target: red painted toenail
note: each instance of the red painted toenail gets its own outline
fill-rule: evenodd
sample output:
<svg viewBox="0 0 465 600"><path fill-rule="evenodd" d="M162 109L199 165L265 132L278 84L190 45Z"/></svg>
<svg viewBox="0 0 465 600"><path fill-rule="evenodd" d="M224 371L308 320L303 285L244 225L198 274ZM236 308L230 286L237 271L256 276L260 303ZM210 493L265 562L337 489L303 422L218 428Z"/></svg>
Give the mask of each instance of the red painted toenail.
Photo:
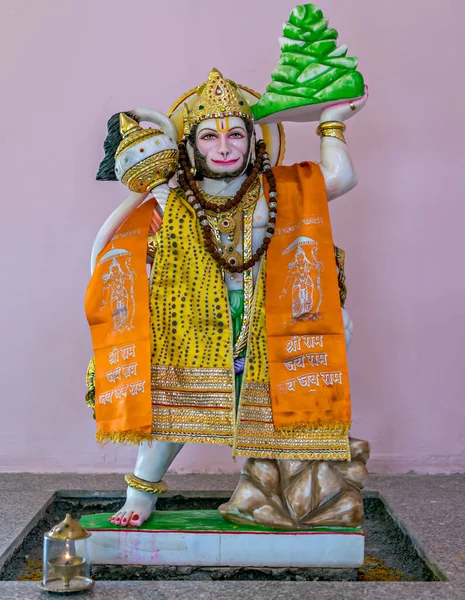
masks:
<svg viewBox="0 0 465 600"><path fill-rule="evenodd" d="M139 515L135 514L133 515L133 519L139 520L137 519L139 519Z"/></svg>

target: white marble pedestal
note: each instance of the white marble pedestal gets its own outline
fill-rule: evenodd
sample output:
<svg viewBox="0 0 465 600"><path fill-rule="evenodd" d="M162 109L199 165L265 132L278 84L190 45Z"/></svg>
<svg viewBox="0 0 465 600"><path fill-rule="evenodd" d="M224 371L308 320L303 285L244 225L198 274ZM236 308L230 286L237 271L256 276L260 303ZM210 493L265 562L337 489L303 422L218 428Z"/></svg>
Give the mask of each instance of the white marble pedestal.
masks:
<svg viewBox="0 0 465 600"><path fill-rule="evenodd" d="M225 521L216 510L199 510L195 511L156 511L141 528L123 528L112 525L108 520L110 514L91 515L82 517L81 523L92 535L88 541L89 558L93 564L118 565L190 566L236 567L240 566L265 567L356 568L364 563L364 537L361 528L334 529L322 528L311 530L286 531L246 525L238 525Z"/></svg>

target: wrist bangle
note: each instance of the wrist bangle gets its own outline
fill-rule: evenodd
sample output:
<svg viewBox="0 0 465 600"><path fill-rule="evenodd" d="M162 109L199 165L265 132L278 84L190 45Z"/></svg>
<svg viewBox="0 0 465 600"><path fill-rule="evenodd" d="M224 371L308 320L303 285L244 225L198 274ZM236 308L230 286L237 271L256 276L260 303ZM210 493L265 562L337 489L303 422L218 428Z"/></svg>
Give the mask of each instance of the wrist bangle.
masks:
<svg viewBox="0 0 465 600"><path fill-rule="evenodd" d="M346 143L345 137L343 132L346 130L346 126L344 123L336 121L329 121L321 123L317 128L316 133L321 137L333 137L338 139L344 143Z"/></svg>
<svg viewBox="0 0 465 600"><path fill-rule="evenodd" d="M342 131L343 133L346 129L346 127L345 123L337 121L326 121L319 124L316 130L318 135L321 135L321 131L322 132L328 129L338 129Z"/></svg>
<svg viewBox="0 0 465 600"><path fill-rule="evenodd" d="M327 129L322 132L321 132L320 136L321 138L326 137L333 137L338 139L344 143L346 143L346 141L343 132L339 129Z"/></svg>

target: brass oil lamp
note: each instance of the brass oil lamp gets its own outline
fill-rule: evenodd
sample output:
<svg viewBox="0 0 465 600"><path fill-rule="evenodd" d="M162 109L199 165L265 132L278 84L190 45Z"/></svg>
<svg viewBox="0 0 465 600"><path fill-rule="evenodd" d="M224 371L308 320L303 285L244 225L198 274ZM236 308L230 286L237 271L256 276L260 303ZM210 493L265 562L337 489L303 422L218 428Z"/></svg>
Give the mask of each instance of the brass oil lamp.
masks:
<svg viewBox="0 0 465 600"><path fill-rule="evenodd" d="M50 592L67 593L81 591L89 589L94 585L94 581L90 578L90 561L88 560L87 541L91 534L82 527L67 514L65 519L44 535L43 578L41 585L42 589Z"/></svg>

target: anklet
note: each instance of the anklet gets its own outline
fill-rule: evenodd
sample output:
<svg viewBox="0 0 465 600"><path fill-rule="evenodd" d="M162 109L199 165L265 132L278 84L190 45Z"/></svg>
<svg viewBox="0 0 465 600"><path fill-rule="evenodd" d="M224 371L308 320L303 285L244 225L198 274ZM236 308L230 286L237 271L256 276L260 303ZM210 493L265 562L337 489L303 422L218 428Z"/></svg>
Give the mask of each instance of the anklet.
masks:
<svg viewBox="0 0 465 600"><path fill-rule="evenodd" d="M129 473L125 475L125 480L128 486L140 491L153 494L162 494L168 492L168 485L162 480L155 482L150 482L137 477L133 474Z"/></svg>

